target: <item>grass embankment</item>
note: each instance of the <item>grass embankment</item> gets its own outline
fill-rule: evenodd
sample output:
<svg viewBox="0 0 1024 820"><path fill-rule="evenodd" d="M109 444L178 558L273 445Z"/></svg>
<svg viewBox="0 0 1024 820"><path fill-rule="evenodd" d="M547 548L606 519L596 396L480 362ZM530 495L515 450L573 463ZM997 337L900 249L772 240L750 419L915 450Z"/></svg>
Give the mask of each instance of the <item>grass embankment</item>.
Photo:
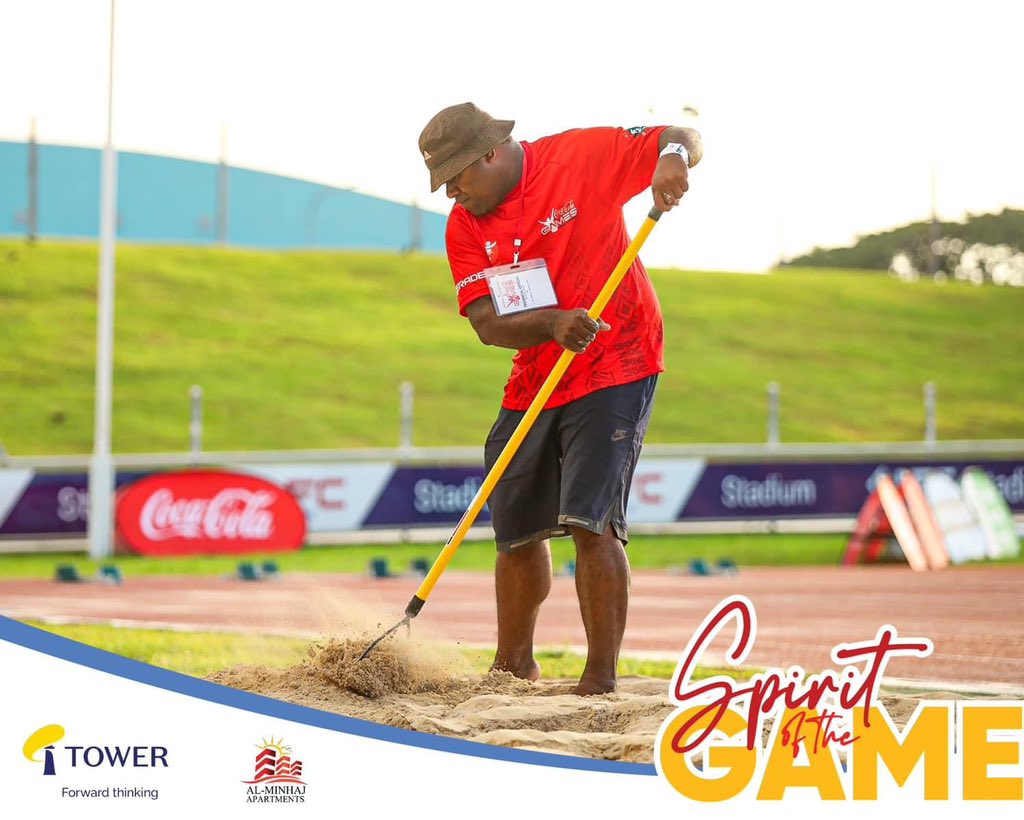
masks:
<svg viewBox="0 0 1024 820"><path fill-rule="evenodd" d="M346 253L274 252L122 245L118 252L113 440L116 452L181 451L188 446L188 388L197 383L205 389L204 446L210 450L329 448L396 445L399 425L398 384L407 380L416 384L415 442L422 445L480 445L495 414L508 369L509 351L480 346L468 323L457 315L447 265L441 257ZM781 386L783 441L914 440L923 434L922 383L932 379L939 387L939 431L942 438L1024 437L1024 420L1015 391L1024 381L1024 327L1024 289L900 282L878 274L789 269L769 276L732 276L680 271L652 271L667 322L667 372L662 378L648 442L764 441L766 382L776 380ZM97 263L95 246L46 242L33 247L0 239L0 440L13 455L90 452L92 445L93 381Z"/></svg>

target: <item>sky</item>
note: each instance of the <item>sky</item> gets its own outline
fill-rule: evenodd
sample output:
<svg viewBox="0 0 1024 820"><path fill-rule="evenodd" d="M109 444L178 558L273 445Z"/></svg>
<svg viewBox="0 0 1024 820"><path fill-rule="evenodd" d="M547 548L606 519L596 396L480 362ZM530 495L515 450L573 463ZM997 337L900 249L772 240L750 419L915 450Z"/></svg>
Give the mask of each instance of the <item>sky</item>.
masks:
<svg viewBox="0 0 1024 820"><path fill-rule="evenodd" d="M230 164L322 182L447 212L445 193L431 194L416 142L421 128L441 107L470 100L496 117L517 120L513 136L528 140L580 126L678 124L699 129L706 151L682 206L660 222L641 254L649 265L716 270L759 271L814 247L850 244L859 236L929 216L934 172L936 209L943 220L1024 205L1023 112L1020 102L1020 31L1024 29L1024 4L1013 2L681 2L607 4L552 0L503 3L184 0L118 0L116 10L113 137L116 148L211 161L219 158L223 133ZM105 141L110 0L0 0L0 140L27 140L33 117L42 143L100 146ZM647 193L626 207L627 225L634 231L651 205Z"/></svg>

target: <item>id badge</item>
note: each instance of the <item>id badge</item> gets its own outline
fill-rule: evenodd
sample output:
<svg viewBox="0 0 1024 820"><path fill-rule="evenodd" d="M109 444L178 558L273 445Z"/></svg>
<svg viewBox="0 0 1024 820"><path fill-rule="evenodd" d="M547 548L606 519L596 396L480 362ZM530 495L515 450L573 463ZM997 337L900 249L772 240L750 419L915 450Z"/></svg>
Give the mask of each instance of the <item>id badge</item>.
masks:
<svg viewBox="0 0 1024 820"><path fill-rule="evenodd" d="M509 265L498 266L482 271L488 282L492 301L499 316L509 315L529 310L557 305L557 300L544 259L525 260L517 266Z"/></svg>

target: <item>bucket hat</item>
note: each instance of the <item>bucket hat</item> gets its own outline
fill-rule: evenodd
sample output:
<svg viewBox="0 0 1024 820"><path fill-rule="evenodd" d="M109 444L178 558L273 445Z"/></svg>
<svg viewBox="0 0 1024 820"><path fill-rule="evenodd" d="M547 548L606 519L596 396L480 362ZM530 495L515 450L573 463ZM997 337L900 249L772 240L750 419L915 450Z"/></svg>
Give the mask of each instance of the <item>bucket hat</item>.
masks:
<svg viewBox="0 0 1024 820"><path fill-rule="evenodd" d="M499 120L495 119L472 103L468 102L446 108L436 114L428 123L419 136L419 150L430 173L431 192L433 192L485 155L509 136L514 125L514 120Z"/></svg>

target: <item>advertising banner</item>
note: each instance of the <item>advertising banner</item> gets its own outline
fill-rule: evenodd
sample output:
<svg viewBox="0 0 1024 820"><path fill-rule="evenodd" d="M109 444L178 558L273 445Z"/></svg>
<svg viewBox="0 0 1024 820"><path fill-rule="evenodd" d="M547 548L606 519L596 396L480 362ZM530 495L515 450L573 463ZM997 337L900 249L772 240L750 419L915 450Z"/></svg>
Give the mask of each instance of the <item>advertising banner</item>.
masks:
<svg viewBox="0 0 1024 820"><path fill-rule="evenodd" d="M482 467L416 467L398 467L364 521L364 527L444 525L457 524L483 482L485 475ZM477 520L482 524L490 521L490 509L485 506Z"/></svg>
<svg viewBox="0 0 1024 820"><path fill-rule="evenodd" d="M879 476L884 474L897 475L901 469L908 469L921 480L930 470L939 469L956 478L971 464L977 464L990 474L1013 510L1024 513L1024 465L1014 461L971 462L959 461L944 461L925 464L882 464L874 461L843 463L810 462L804 463L745 463L707 466L686 502L676 513L672 520L689 520L772 519L856 516L867 496L875 487Z"/></svg>
<svg viewBox="0 0 1024 820"><path fill-rule="evenodd" d="M698 459L641 458L635 471L628 512L631 523L665 523L702 520L727 521L855 517L881 474L897 475L905 467L921 479L935 468L957 479L968 466L977 465L986 472L1013 512L1024 513L1024 464L1020 461L939 461L920 463L866 461L852 462L753 462L721 464ZM397 465L387 462L360 463L259 465L239 467L237 471L266 479L295 498L304 514L308 533L348 532L368 528L399 528L456 525L485 478L482 466ZM87 530L88 479L85 474L46 474L23 470L0 470L0 538L29 538L56 535L83 536ZM118 488L147 474L138 472L117 474ZM485 524L491 519L486 506L478 519Z"/></svg>
<svg viewBox="0 0 1024 820"><path fill-rule="evenodd" d="M308 532L313 533L352 531L360 528L395 470L394 464L386 462L344 464L246 465L238 470L260 476L291 493L305 513Z"/></svg>
<svg viewBox="0 0 1024 820"><path fill-rule="evenodd" d="M54 536L52 535L83 536L87 533L88 511L88 475L84 473L61 474L35 473L29 470L0 470L0 494L6 494L0 506L0 537L25 538ZM115 486L119 488L146 475L140 472L118 472Z"/></svg>
<svg viewBox="0 0 1024 820"><path fill-rule="evenodd" d="M143 555L238 554L259 551L297 550L305 540L305 515L289 492L261 478L219 471L190 471L152 475L128 486L118 493L116 511L117 536L120 542L133 551Z"/></svg>

